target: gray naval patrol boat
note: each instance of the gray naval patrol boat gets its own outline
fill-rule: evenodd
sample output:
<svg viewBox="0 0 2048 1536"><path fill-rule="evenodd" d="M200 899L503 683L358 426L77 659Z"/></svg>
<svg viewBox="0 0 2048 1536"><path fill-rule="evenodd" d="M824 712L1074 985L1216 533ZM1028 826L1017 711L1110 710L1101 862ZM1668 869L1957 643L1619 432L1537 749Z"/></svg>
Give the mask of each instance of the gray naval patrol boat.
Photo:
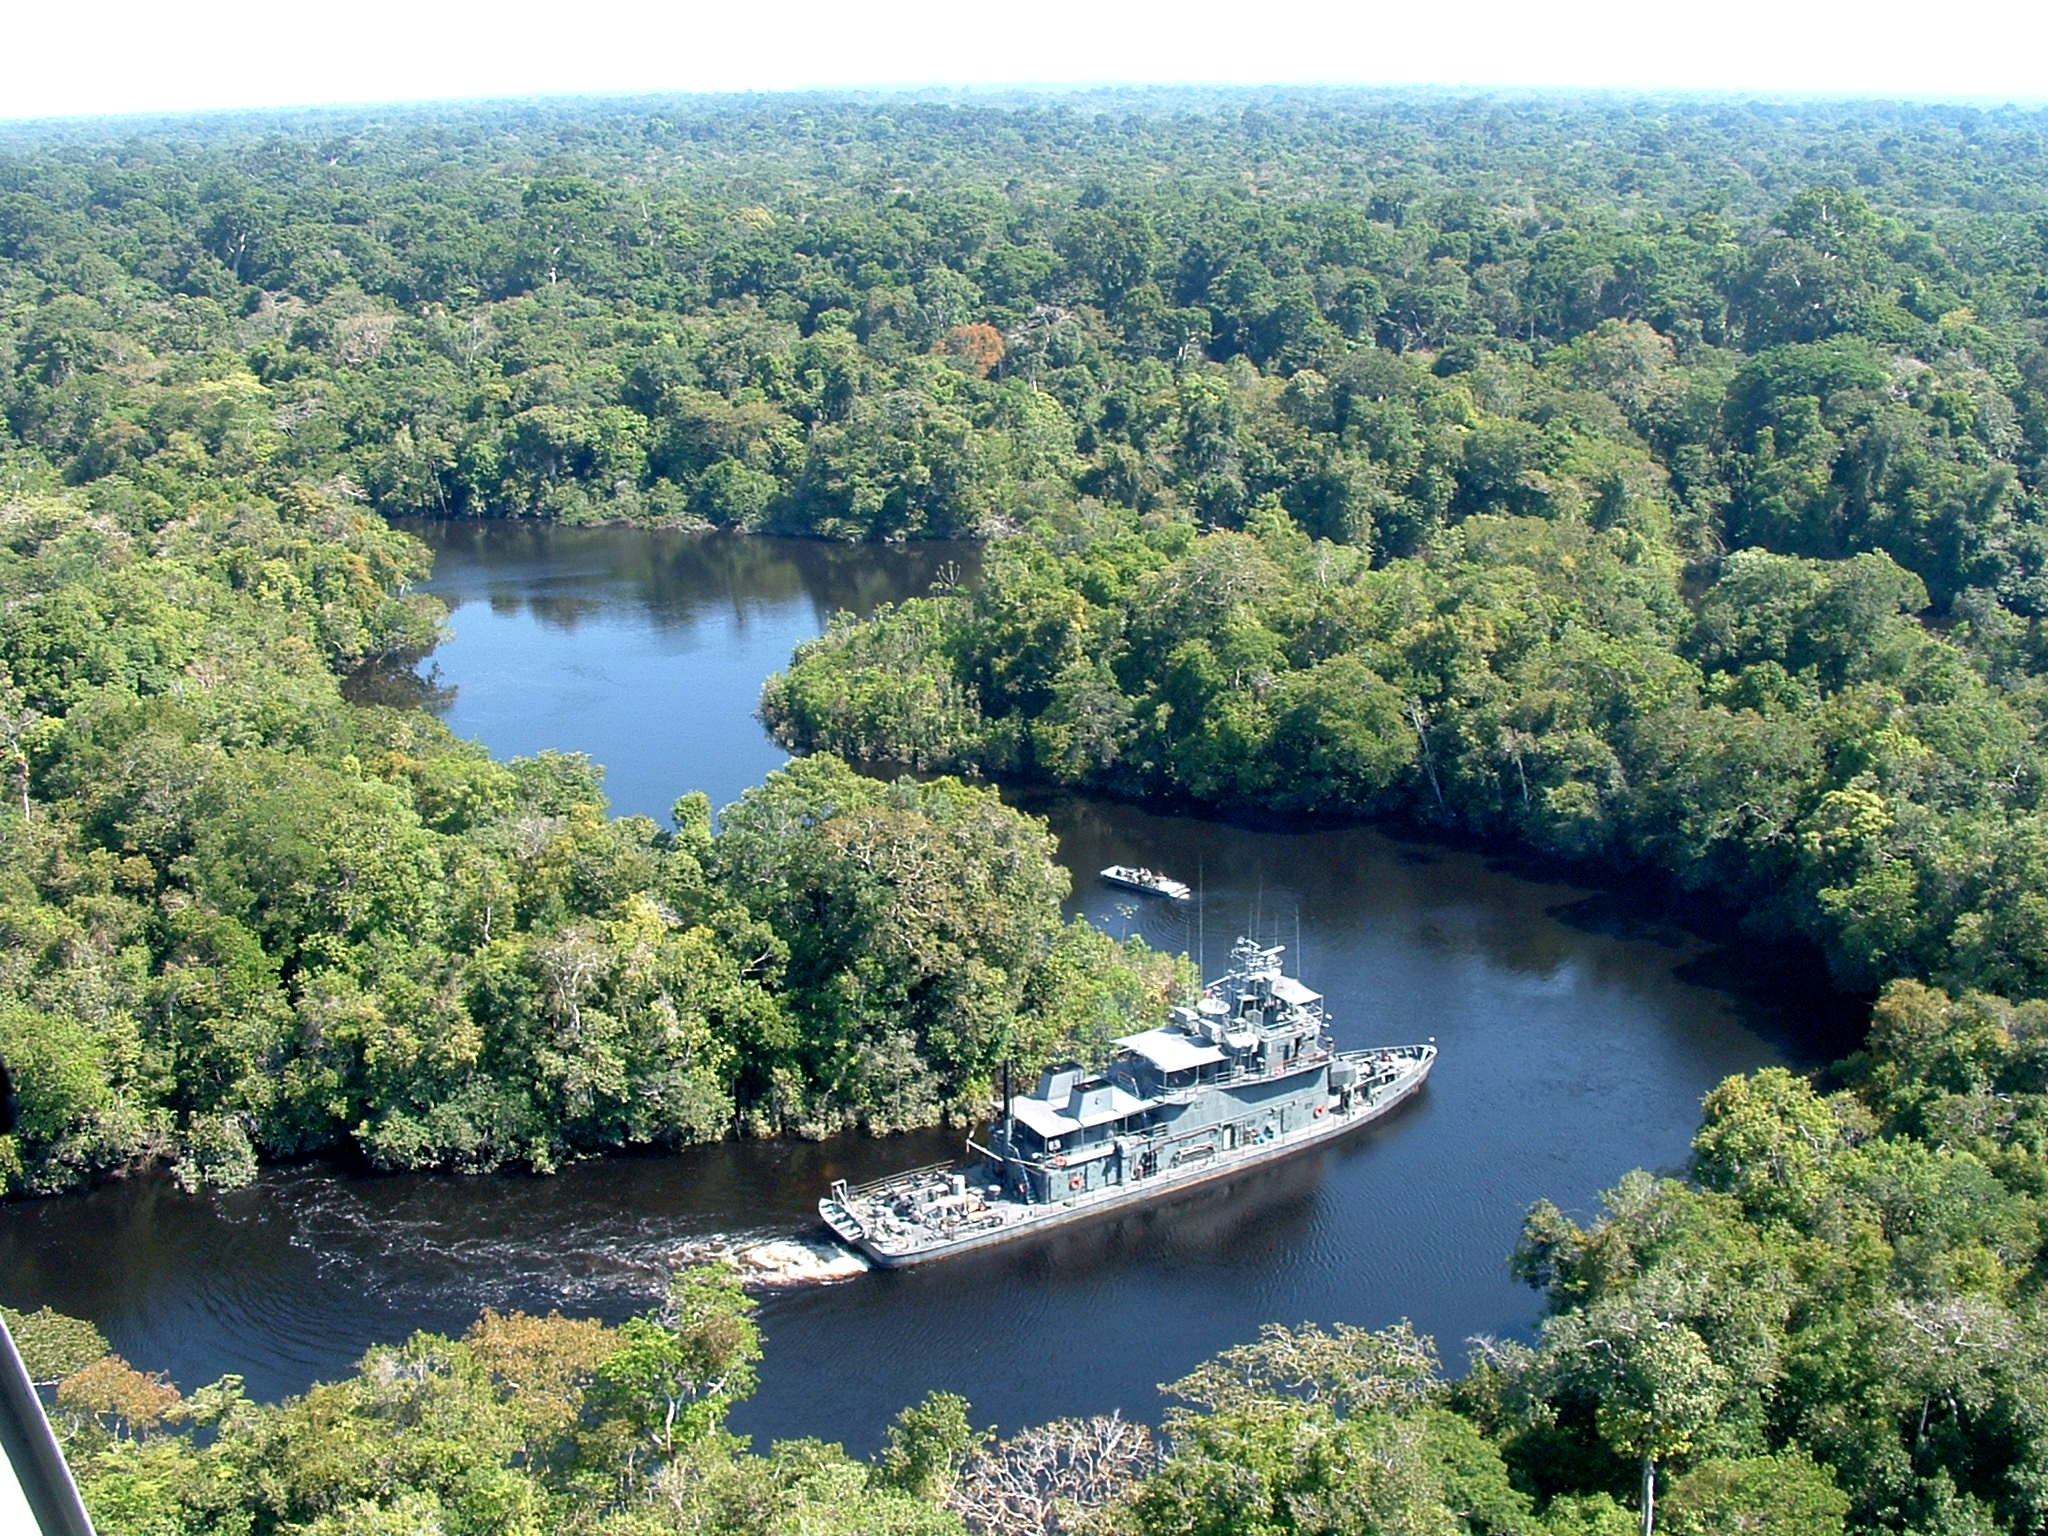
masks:
<svg viewBox="0 0 2048 1536"><path fill-rule="evenodd" d="M858 1185L836 1180L818 1210L836 1236L880 1267L898 1267L950 1256L1147 1201L1320 1144L1383 1116L1422 1087L1438 1054L1434 1040L1338 1053L1327 1030L1322 996L1281 970L1282 950L1239 939L1227 975L1206 985L1195 1002L1174 1008L1168 1025L1121 1038L1107 1069L1090 1075L1071 1065L1046 1070L1034 1092L1009 1096L985 1146L969 1139L968 1162L921 1167Z"/></svg>

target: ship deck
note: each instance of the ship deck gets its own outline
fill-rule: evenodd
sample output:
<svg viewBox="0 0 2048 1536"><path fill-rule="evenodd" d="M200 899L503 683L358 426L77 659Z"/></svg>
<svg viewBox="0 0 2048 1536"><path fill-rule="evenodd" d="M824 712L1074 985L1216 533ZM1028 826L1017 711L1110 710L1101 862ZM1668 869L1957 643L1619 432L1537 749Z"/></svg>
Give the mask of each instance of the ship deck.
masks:
<svg viewBox="0 0 2048 1536"><path fill-rule="evenodd" d="M1003 1194L1002 1187L970 1167L934 1164L835 1191L820 1203L820 1214L836 1235L880 1267L899 1267L967 1251L1157 1199L1325 1143L1379 1119L1412 1096L1425 1082L1437 1056L1434 1044L1344 1052L1335 1059L1367 1065L1387 1057L1410 1064L1374 1097L1356 1100L1268 1142L1248 1144L1195 1165L1165 1170L1140 1180L1089 1190L1058 1201L1026 1203Z"/></svg>

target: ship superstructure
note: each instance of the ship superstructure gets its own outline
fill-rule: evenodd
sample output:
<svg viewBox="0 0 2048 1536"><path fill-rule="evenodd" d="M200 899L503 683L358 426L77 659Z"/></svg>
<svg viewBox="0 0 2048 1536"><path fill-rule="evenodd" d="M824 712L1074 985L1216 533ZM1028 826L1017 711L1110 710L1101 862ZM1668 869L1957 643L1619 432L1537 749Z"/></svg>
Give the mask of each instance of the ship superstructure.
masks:
<svg viewBox="0 0 2048 1536"><path fill-rule="evenodd" d="M1320 994L1283 972L1282 950L1239 939L1229 972L1172 1013L1165 1026L1119 1038L1115 1055L1100 1072L1067 1065L1046 1069L1033 1092L1008 1095L984 1142L969 1140L967 1162L915 1169L859 1186L836 1181L819 1211L836 1235L880 1266L899 1266L956 1253L1160 1196L1318 1143L1377 1119L1420 1088L1437 1057L1434 1042L1336 1052Z"/></svg>

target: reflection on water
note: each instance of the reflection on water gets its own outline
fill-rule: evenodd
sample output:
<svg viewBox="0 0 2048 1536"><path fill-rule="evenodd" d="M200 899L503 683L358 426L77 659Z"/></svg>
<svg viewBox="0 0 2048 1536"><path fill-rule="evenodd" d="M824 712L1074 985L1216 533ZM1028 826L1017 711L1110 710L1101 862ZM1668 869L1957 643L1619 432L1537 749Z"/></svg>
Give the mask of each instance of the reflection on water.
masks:
<svg viewBox="0 0 2048 1536"><path fill-rule="evenodd" d="M424 588L451 606L452 641L435 654L427 703L460 735L484 741L501 757L548 750L583 751L602 764L613 811L666 819L678 795L700 789L721 807L787 760L754 717L762 681L840 610L861 614L978 573L980 547L966 544L855 546L815 541L606 528L566 529L542 524L406 521L399 523L436 550L435 576Z"/></svg>
<svg viewBox="0 0 2048 1536"><path fill-rule="evenodd" d="M980 545L942 542L877 546L794 539L605 528L565 528L540 523L397 520L397 525L425 540L436 553L436 572L427 589L461 600L480 599L501 615L528 615L540 624L573 632L627 610L649 629L701 638L729 623L740 630L762 623L780 631L792 613L807 617L815 634L837 610L862 614L931 589L935 580L958 582L979 569Z"/></svg>
<svg viewBox="0 0 2048 1536"><path fill-rule="evenodd" d="M1718 945L1653 892L1591 888L1519 859L1368 829L1253 828L1068 795L1019 792L1012 799L1050 820L1075 883L1071 910L1160 947L1205 951L1212 973L1240 931L1290 946L1290 966L1327 994L1340 1047L1436 1035L1443 1055L1423 1095L1353 1139L1156 1206L925 1267L762 1295L763 1383L735 1427L763 1439L812 1434L872 1450L894 1412L934 1389L964 1393L980 1421L1015 1427L1067 1413L1159 1413L1157 1387L1269 1322L1416 1323L1455 1365L1469 1336L1528 1333L1539 1306L1504 1268L1526 1206L1546 1196L1583 1215L1628 1168L1681 1169L1703 1092L1728 1073L1840 1054L1845 1009L1814 986L1811 959ZM350 1177L325 1169L290 1170L229 1196L192 1200L158 1179L0 1211L0 1273L11 1305L53 1305L97 1319L123 1354L191 1386L233 1369L268 1396L344 1370L369 1344L421 1328L459 1332L483 1305L627 1316L650 1303L670 1267L706 1247L816 1230L814 1200L835 1176L857 1178L953 1155L959 1138L937 1132L880 1142L744 1143L578 1165L555 1177ZM454 639L435 658L454 724L504 754L545 745L588 749L606 763L619 809L657 813L685 788L706 787L724 804L781 760L751 715L760 680L840 602L893 600L928 580L940 553L493 525L444 528L437 588L455 604ZM1199 903L1160 903L1103 886L1094 872L1113 862L1146 862L1200 887Z"/></svg>

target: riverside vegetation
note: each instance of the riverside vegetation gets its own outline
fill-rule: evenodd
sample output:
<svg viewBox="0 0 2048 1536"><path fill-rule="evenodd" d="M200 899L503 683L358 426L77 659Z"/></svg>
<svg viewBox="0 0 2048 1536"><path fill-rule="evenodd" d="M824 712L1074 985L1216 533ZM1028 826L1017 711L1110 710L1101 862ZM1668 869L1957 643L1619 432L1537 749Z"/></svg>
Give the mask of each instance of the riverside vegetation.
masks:
<svg viewBox="0 0 2048 1536"><path fill-rule="evenodd" d="M1574 856L1647 866L1820 944L1842 982L1878 992L1868 1046L1820 1086L1777 1070L1728 1081L1708 1098L1688 1182L1627 1175L1588 1226L1539 1205L1513 1260L1552 1305L1534 1345L1482 1341L1456 1381L1407 1329L1276 1328L1181 1381L1159 1437L1112 1420L988 1440L956 1399L908 1408L872 1465L806 1442L755 1454L723 1429L757 1348L742 1295L700 1272L624 1327L512 1316L370 1353L356 1377L268 1407L224 1381L185 1397L60 1318L24 1320L92 1506L107 1531L790 1531L2037 1532L2047 1527L2048 825L2041 814L2048 397L2048 119L1926 107L1148 94L1043 102L664 101L0 130L0 664L6 1187L41 1192L156 1156L193 1184L247 1177L256 1159L345 1150L381 1166L481 1167L757 1129L888 1128L973 1110L1001 1058L1041 1059L1142 1023L1186 977L1172 961L1063 922L1044 828L961 781L878 783L814 755L722 812L685 795L671 827L605 816L597 771L568 755L497 764L411 708L350 702L349 675L432 643L418 548L377 513L608 517L862 537L991 536L986 581L835 628L769 687L765 712L792 743L916 767L1024 773L1219 806L1408 814Z"/></svg>

